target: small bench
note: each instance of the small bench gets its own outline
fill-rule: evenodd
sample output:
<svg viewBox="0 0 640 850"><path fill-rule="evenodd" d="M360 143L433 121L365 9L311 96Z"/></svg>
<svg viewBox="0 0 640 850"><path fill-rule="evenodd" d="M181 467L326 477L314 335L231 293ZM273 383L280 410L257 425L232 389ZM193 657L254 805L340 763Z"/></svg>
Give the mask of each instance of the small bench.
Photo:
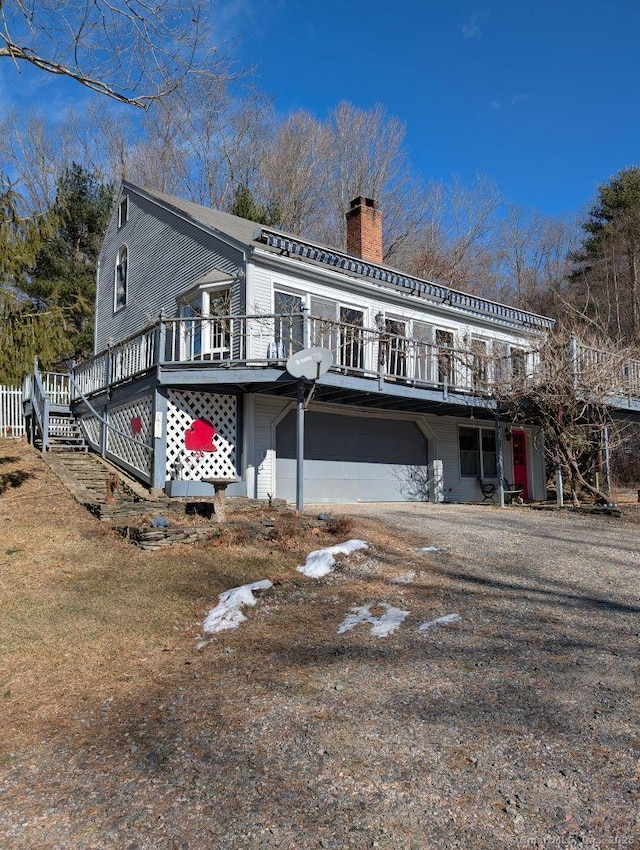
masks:
<svg viewBox="0 0 640 850"><path fill-rule="evenodd" d="M478 482L483 496L483 504L488 501L495 505L495 498L499 491L499 482L495 479L486 479L478 478ZM503 480L505 504L522 504L522 498L523 488L518 488L508 482L506 478Z"/></svg>

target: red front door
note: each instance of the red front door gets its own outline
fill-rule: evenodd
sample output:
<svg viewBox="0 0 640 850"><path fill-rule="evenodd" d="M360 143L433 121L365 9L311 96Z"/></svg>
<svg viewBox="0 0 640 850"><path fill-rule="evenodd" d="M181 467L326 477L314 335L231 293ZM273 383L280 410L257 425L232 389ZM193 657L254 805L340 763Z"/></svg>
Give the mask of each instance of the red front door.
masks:
<svg viewBox="0 0 640 850"><path fill-rule="evenodd" d="M513 465L514 487L523 489L522 498L528 499L527 461L526 442L526 434L522 431L512 431L512 445Z"/></svg>

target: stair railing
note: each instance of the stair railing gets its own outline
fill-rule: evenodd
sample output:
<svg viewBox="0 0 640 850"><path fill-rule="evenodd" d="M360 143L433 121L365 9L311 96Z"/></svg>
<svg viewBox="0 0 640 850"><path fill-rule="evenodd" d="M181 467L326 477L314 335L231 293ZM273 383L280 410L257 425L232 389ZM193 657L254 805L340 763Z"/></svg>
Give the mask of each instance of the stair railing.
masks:
<svg viewBox="0 0 640 850"><path fill-rule="evenodd" d="M81 390L73 375L70 373L69 377L71 384L76 394L73 398L82 400L86 405L92 414L98 419L102 426L102 431L103 435L109 431L129 441L138 447L152 453L154 451L153 447L132 436L110 424L106 418L98 412ZM91 438L86 429L81 418L79 424L89 442L94 442ZM106 445L106 439L103 438L101 442L102 454L104 456Z"/></svg>
<svg viewBox="0 0 640 850"><path fill-rule="evenodd" d="M42 437L42 452L46 452L49 447L48 443L49 431L49 400L43 384L37 362L36 362L31 390L31 399L35 416L41 431Z"/></svg>

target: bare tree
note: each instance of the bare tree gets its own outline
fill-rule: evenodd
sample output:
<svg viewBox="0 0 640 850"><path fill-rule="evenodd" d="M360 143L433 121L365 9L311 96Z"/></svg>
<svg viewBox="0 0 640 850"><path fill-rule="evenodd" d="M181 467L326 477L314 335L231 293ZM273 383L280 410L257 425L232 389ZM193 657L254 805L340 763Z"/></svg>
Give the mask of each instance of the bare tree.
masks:
<svg viewBox="0 0 640 850"><path fill-rule="evenodd" d="M571 223L562 219L545 217L536 213L530 214L517 207L509 207L499 226L498 237L498 268L500 294L503 299L521 308L549 315L557 315L562 308L567 275L570 269L570 255L576 246L577 232Z"/></svg>
<svg viewBox="0 0 640 850"><path fill-rule="evenodd" d="M385 237L394 230L395 219L403 205L409 167L403 145L405 133L405 126L394 117L388 115L385 108L379 104L369 110L360 109L347 102L342 102L332 111L327 120L327 130L329 138L329 157L326 164L326 176L331 208L326 227L326 240L343 248L346 244L346 225L345 216L351 200L360 195L378 200L384 212ZM386 238L389 243L395 240Z"/></svg>
<svg viewBox="0 0 640 850"><path fill-rule="evenodd" d="M212 3L207 0L160 0L153 4L139 0L0 0L0 56L12 60L17 68L26 63L49 73L69 77L90 89L120 102L146 108L151 102L176 90L185 78L194 73L218 75L227 71L226 63L220 60L213 45L211 18Z"/></svg>
<svg viewBox="0 0 640 850"><path fill-rule="evenodd" d="M597 473L601 473L603 439L606 432L610 452L623 442L629 425L613 415L630 388L630 381L635 383L632 388L637 394L640 371L640 352L614 344L604 336L587 335L583 328L560 327L550 334L530 360L527 368L505 368L501 369L502 378L497 383L495 394L502 408L514 423L536 427L544 432L545 448L550 468L562 470L569 480L574 504L579 504L580 492L586 492L598 503L607 502L610 496L601 485ZM579 341L576 330L582 335Z"/></svg>
<svg viewBox="0 0 640 850"><path fill-rule="evenodd" d="M50 122L36 112L32 112L27 115L16 109L9 112L0 124L0 160L3 172L11 174L20 188L21 197L20 212L26 216L42 212L51 206L55 198L57 178L62 169L65 155L65 145L61 135L51 131Z"/></svg>
<svg viewBox="0 0 640 850"><path fill-rule="evenodd" d="M480 175L471 187L465 187L457 177L451 183L435 182L430 184L426 193L424 214L425 224L418 240L414 242L406 263L413 274L488 297L495 297L497 293L495 267L496 245L498 229L498 214L503 200L494 183Z"/></svg>
<svg viewBox="0 0 640 850"><path fill-rule="evenodd" d="M271 204L279 212L280 227L295 234L312 233L316 230L318 221L326 216L327 198L324 190L327 159L330 154L330 144L326 128L317 118L305 111L297 111L283 120L263 145L263 154L260 159L257 181L257 194L263 203Z"/></svg>

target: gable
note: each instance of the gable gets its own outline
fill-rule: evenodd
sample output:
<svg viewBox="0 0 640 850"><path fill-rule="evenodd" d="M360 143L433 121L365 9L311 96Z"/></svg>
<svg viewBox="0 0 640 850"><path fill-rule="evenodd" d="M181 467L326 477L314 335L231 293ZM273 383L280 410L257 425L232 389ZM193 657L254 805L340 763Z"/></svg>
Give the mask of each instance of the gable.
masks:
<svg viewBox="0 0 640 850"><path fill-rule="evenodd" d="M109 339L119 342L157 320L161 313L169 317L176 315L177 297L200 280L230 278L233 287L232 298L238 311L244 310L244 294L241 274L244 267L244 258L242 250L224 239L204 229L195 222L153 202L135 190L127 191L126 186L118 199L100 252L97 282L95 352L104 350ZM114 298L115 272L119 253L124 245L127 249L127 287L126 304L117 310ZM120 201L127 196L128 219L120 226Z"/></svg>

